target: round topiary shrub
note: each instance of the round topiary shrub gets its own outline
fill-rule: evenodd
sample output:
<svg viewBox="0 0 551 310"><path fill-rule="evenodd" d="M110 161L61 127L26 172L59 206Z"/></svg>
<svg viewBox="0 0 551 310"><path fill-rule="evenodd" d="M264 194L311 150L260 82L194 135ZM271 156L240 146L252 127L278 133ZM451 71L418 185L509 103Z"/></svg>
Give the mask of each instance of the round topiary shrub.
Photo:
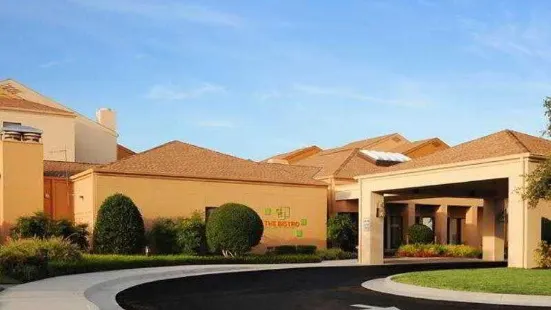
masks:
<svg viewBox="0 0 551 310"><path fill-rule="evenodd" d="M144 222L139 210L130 198L119 193L106 198L99 209L94 229L93 240L93 247L94 252L102 254L137 254L143 252L145 243L145 233Z"/></svg>
<svg viewBox="0 0 551 310"><path fill-rule="evenodd" d="M432 230L428 227L424 225L420 224L413 224L408 230L409 243L418 244L423 244L432 243L434 240L434 234Z"/></svg>
<svg viewBox="0 0 551 310"><path fill-rule="evenodd" d="M233 203L226 203L218 208L210 215L206 224L206 232L207 242L210 250L214 252L220 252L225 256L238 256L246 253L254 246L259 245L264 229L263 222L257 213L252 209L243 204Z"/></svg>

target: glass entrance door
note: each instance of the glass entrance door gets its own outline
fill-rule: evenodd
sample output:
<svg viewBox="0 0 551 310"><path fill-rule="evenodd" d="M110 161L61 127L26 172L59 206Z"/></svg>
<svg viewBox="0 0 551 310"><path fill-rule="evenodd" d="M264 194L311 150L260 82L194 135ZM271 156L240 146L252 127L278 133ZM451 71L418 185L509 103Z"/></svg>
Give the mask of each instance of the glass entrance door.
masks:
<svg viewBox="0 0 551 310"><path fill-rule="evenodd" d="M385 247L388 249L395 249L399 248L402 244L403 238L403 221L402 216L387 216L385 223Z"/></svg>

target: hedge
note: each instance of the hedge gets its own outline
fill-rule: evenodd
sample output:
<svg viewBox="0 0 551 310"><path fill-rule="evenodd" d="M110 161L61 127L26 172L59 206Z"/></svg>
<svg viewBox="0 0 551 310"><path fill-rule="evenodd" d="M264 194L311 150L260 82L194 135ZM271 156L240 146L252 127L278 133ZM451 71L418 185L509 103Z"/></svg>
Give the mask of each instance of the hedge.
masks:
<svg viewBox="0 0 551 310"><path fill-rule="evenodd" d="M273 253L277 255L299 254L315 254L317 249L318 248L314 245L283 245L279 246L275 246L273 249Z"/></svg>
<svg viewBox="0 0 551 310"><path fill-rule="evenodd" d="M353 252L348 252L343 250L339 248L329 248L331 249L322 250L318 250L316 253L321 259L325 261L330 260L340 260L351 259L355 259L357 258L357 254Z"/></svg>
<svg viewBox="0 0 551 310"><path fill-rule="evenodd" d="M475 258L481 256L481 251L473 247L465 245L452 245L430 244L410 244L408 245L404 245L399 248L396 254L399 257L454 257Z"/></svg>
<svg viewBox="0 0 551 310"><path fill-rule="evenodd" d="M48 272L49 276L55 276L84 273L139 268L170 266L189 265L220 264L276 264L299 263L317 263L321 262L320 256L314 255L248 255L240 257L206 256L173 255L159 256L151 256L135 255L131 256L121 255L95 255L85 254L81 261L71 262L51 262L48 266Z"/></svg>

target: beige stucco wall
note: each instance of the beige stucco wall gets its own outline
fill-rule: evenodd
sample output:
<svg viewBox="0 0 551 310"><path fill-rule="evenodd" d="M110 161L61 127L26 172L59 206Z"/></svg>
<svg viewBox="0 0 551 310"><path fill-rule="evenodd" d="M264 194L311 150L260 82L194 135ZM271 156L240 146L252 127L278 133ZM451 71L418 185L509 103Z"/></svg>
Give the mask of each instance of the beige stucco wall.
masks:
<svg viewBox="0 0 551 310"><path fill-rule="evenodd" d="M75 127L75 154L76 161L92 163L109 163L117 160L117 133L94 122L79 116L76 120Z"/></svg>
<svg viewBox="0 0 551 310"><path fill-rule="evenodd" d="M43 131L42 140L44 152L44 159L50 160L69 161L75 161L75 118L70 116L65 116L50 114L42 114L28 112L10 111L2 110L0 113L0 127L3 122L15 122L24 125L34 127Z"/></svg>
<svg viewBox="0 0 551 310"><path fill-rule="evenodd" d="M0 207L1 239L9 234L9 229L15 222L18 217L30 215L35 212L43 210L43 148L40 143L24 142L0 141Z"/></svg>
<svg viewBox="0 0 551 310"><path fill-rule="evenodd" d="M213 206L215 207L227 202L234 202L243 203L254 209L265 222L265 233L258 251L268 246L284 244L312 244L325 249L326 241L327 192L326 187L311 187L273 184L200 181L169 178L96 175L95 181L89 177L75 180L75 213L79 213L78 219L93 226L93 220L88 210L93 209L95 214L104 199L115 193L122 193L130 197L140 209L146 222L150 222L158 217L177 217L188 216L197 211L204 215L205 207ZM286 216L279 218L277 212L280 207L289 212ZM292 227L285 227L281 225L297 225Z"/></svg>
<svg viewBox="0 0 551 310"><path fill-rule="evenodd" d="M74 215L74 219L76 223L85 223L89 225L89 229L93 229L94 219L94 211L95 199L94 184L95 174L89 174L81 178L74 180L73 185L73 197Z"/></svg>

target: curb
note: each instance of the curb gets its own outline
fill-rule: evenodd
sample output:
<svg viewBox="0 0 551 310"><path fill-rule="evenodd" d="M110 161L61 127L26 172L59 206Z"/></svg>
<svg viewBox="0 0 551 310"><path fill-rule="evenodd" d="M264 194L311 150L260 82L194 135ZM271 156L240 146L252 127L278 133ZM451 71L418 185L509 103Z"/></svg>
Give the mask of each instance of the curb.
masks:
<svg viewBox="0 0 551 310"><path fill-rule="evenodd" d="M399 283L392 280L392 278L401 274L397 274L384 278L375 279L362 283L362 287L374 291L382 293L407 297L443 301L471 303L519 306L546 307L551 307L551 296L528 295L508 294L484 293L460 291L423 287L414 285Z"/></svg>

